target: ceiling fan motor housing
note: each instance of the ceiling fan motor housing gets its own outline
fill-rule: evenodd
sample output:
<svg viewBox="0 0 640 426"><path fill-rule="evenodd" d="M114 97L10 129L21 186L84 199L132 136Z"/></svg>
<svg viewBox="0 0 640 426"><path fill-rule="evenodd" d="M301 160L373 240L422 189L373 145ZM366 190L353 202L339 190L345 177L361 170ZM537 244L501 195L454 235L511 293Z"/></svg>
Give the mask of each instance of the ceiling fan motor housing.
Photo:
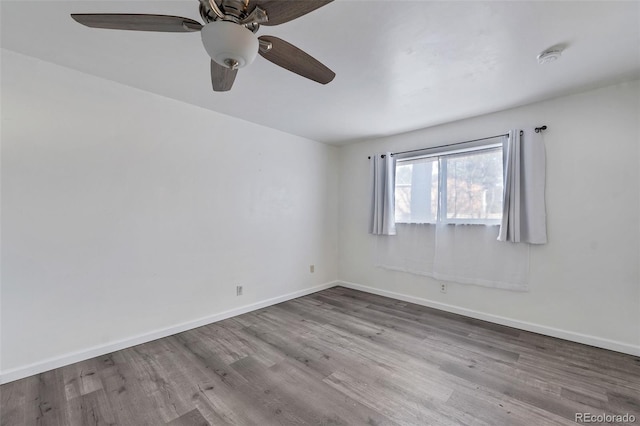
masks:
<svg viewBox="0 0 640 426"><path fill-rule="evenodd" d="M246 66L253 62L258 52L259 46L259 42L255 34L243 26L227 21L212 21L202 28L201 33L202 41L205 49L213 61L223 66L234 69Z"/></svg>

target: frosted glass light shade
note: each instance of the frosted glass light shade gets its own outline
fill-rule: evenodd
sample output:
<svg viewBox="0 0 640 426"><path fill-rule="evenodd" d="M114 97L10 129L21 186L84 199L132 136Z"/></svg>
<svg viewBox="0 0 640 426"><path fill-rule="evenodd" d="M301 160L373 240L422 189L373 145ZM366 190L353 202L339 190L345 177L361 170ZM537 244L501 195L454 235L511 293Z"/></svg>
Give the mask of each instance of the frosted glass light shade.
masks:
<svg viewBox="0 0 640 426"><path fill-rule="evenodd" d="M205 49L213 61L223 66L229 66L233 61L237 62L237 68L241 68L252 63L256 56L259 48L258 38L251 31L240 25L231 22L223 21L214 21L205 25L201 30L202 41Z"/></svg>

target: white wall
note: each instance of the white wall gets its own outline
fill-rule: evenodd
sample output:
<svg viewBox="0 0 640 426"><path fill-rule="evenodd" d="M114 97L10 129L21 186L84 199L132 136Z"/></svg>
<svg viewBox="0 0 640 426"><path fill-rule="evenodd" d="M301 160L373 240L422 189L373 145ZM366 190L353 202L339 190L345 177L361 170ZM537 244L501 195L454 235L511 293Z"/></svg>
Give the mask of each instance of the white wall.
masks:
<svg viewBox="0 0 640 426"><path fill-rule="evenodd" d="M2 194L1 368L4 373L34 364L31 374L57 357L72 361L67 355L113 344L257 302L333 282L337 277L337 148L329 146L117 84L2 49ZM244 295L236 298L235 285L244 285ZM311 274L308 265L315 264L315 273Z"/></svg>
<svg viewBox="0 0 640 426"><path fill-rule="evenodd" d="M342 281L365 286L381 294L400 293L395 296L483 318L640 355L640 252L639 248L640 228L640 152L640 83L635 81L410 133L346 146L340 149L340 196L339 233L340 245L339 276ZM376 268L373 261L375 237L367 234L369 198L368 189L368 155L378 152L407 150L501 134L512 128L530 127L544 124L549 127L544 136L547 153L547 203L549 244L531 248L530 292L522 293L451 283L446 294L439 293L438 282L428 278Z"/></svg>
<svg viewBox="0 0 640 426"><path fill-rule="evenodd" d="M381 292L511 324L640 354L640 175L640 84L636 81L397 136L335 148L168 99L7 51L2 49L2 143L1 334L0 367L6 378L31 373L129 342L161 335L164 331L214 318L241 307L310 291L337 278ZM547 195L549 244L531 249L530 293L519 293L451 283L447 294L441 294L432 279L376 268L373 264L374 237L368 235L368 155L374 152L412 149L503 133L506 129L547 124ZM244 284L245 296L235 297L235 284ZM316 273L309 274L309 264L316 264Z"/></svg>

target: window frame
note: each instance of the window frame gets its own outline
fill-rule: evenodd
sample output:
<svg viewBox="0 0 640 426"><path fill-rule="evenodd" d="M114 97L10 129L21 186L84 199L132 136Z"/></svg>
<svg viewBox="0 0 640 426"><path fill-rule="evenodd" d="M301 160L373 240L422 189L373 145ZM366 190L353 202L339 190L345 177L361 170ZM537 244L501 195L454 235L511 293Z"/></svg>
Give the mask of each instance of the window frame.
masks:
<svg viewBox="0 0 640 426"><path fill-rule="evenodd" d="M435 222L410 222L398 221L395 223L404 224L426 224L430 225L445 224L476 225L500 225L502 218L494 219L482 219L470 218L458 219L454 218L450 219L446 218L447 206L447 158L485 151L488 151L500 148L504 156L504 145L505 137L502 136L494 138L490 138L463 144L455 144L456 146L445 146L423 149L395 155L394 173L399 163L426 158L438 157L438 181L437 212ZM504 180L504 166L503 168L503 182ZM394 192L396 187L394 182Z"/></svg>

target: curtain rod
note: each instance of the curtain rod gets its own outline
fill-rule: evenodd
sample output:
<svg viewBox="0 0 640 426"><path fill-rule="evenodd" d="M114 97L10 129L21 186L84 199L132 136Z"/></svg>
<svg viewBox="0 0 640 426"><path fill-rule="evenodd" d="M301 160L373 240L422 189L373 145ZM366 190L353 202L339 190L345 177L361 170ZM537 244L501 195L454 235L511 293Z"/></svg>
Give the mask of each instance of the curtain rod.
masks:
<svg viewBox="0 0 640 426"><path fill-rule="evenodd" d="M438 145L440 146L419 149L404 151L396 152L389 154L392 156L400 154L410 153L414 152L423 151L426 149L435 148L442 148L475 142L479 141L508 136L508 133L504 134L487 137L471 140L443 145ZM540 133L542 131L547 129L547 125L543 125L534 129L536 133ZM521 129L520 134L522 137L523 132ZM381 155L381 158L383 158L387 155ZM367 158L371 159L371 155Z"/></svg>

